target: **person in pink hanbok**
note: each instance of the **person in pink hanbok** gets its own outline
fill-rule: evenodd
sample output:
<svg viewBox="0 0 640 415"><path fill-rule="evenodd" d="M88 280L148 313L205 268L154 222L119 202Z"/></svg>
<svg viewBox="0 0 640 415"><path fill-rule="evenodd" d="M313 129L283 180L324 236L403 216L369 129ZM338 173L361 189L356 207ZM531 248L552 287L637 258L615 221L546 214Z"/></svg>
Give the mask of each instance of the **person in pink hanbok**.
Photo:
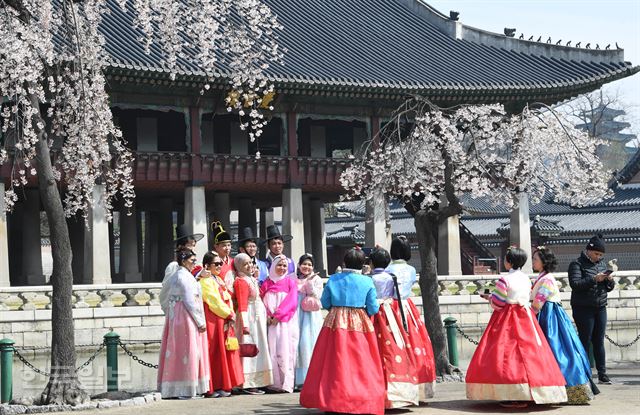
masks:
<svg viewBox="0 0 640 415"><path fill-rule="evenodd" d="M274 258L270 267L269 277L265 281L260 288L260 293L267 311L268 338L269 350L271 357L273 373L273 384L270 388L276 391L293 392L295 384L295 370L299 337L298 317L297 313L298 305L298 290L296 281L288 272L288 258L283 255L279 255Z"/></svg>
<svg viewBox="0 0 640 415"><path fill-rule="evenodd" d="M208 393L210 380L209 369L209 356L206 332L206 325L201 288L191 272L196 262L195 253L189 249L183 249L177 252L177 261L180 266L176 271L163 282L161 297L161 307L165 314L165 322L160 349L157 385L163 399L170 398L189 398Z"/></svg>

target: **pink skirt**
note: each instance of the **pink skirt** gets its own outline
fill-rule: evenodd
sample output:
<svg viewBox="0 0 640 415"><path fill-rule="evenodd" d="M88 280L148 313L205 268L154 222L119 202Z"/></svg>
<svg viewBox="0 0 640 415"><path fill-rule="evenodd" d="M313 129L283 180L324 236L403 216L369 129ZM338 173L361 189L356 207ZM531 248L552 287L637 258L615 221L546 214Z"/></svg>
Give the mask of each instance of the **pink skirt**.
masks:
<svg viewBox="0 0 640 415"><path fill-rule="evenodd" d="M159 357L158 380L158 388L163 398L180 397L191 397L209 392L209 354L206 333L198 331L197 325L181 301L177 301L167 312Z"/></svg>

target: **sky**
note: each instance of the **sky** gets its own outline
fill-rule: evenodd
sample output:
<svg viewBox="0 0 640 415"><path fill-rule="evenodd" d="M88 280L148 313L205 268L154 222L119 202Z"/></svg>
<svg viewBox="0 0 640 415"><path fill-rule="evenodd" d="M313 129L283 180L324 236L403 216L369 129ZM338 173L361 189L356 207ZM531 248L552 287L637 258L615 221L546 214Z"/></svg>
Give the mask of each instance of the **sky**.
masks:
<svg viewBox="0 0 640 415"><path fill-rule="evenodd" d="M624 58L635 66L640 65L640 0L503 0L423 0L447 16L451 9L460 12L459 21L466 25L502 34L505 27L516 28L516 39L523 32L526 40L533 34L535 39L542 35L543 39L552 38L553 43L562 38L562 45L571 40L574 45L580 40L583 46L590 42L594 48L597 42L603 49L608 43L615 47L616 41L624 50ZM605 85L605 90L612 94L618 94L628 113L626 120L632 124L631 128L624 131L640 135L640 73L633 76Z"/></svg>

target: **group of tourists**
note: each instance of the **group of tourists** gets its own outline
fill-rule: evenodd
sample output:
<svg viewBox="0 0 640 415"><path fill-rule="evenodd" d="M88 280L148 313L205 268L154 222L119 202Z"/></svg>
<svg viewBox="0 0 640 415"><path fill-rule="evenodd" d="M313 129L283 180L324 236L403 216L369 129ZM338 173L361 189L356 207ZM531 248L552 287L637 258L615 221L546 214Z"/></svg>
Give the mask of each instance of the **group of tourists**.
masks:
<svg viewBox="0 0 640 415"><path fill-rule="evenodd" d="M257 258L258 245L264 241L254 236L251 228L244 228L238 242L238 255L231 257L232 238L219 222L213 222L212 227L214 250L205 254L200 264L193 250L197 241L203 238L203 234L189 234L184 226L178 228L176 243L176 259L167 266L160 296L161 305L166 317L160 354L158 386L163 398L229 397L233 390L248 394L262 394L266 392L292 392L304 384L315 343L322 325L321 305L322 283L320 276L314 272L314 257L309 254L302 255L297 265L283 254L284 244L292 239L273 225L268 227L266 241L269 251L264 261Z"/></svg>
<svg viewBox="0 0 640 415"><path fill-rule="evenodd" d="M300 405L329 412L382 414L386 409L410 406L433 396L436 375L433 348L420 313L411 299L417 271L408 263L412 248L404 236L393 238L390 251L377 246L367 256L361 248L347 250L341 271L331 276L325 286L314 268L314 256L305 253L296 264L283 254L284 245L293 238L281 234L276 226L268 226L266 241L254 237L250 228L245 228L237 241L239 254L231 258L231 237L218 222L213 224L213 251L205 254L200 265L192 249L203 235L187 233L183 226L178 229L176 260L167 266L160 299L166 318L160 355L158 386L163 398L225 397L234 392L252 394L301 390ZM578 335L560 303L558 285L552 274L558 262L550 249L538 246L532 257L533 269L540 274L533 283L521 270L528 259L523 249L509 248L503 261L508 273L501 276L492 292L484 294L494 311L470 363L466 377L467 398L477 400L495 400L508 407L525 407L529 402L586 404L599 392L592 379L586 350L593 341L600 383L607 383L601 330L603 301L606 323L606 293L613 288L613 280L600 263L605 245L598 235L591 240L581 258L570 265L569 276ZM264 261L255 257L261 241L269 247ZM362 269L370 269L371 275L364 275ZM322 308L329 312L323 319Z"/></svg>

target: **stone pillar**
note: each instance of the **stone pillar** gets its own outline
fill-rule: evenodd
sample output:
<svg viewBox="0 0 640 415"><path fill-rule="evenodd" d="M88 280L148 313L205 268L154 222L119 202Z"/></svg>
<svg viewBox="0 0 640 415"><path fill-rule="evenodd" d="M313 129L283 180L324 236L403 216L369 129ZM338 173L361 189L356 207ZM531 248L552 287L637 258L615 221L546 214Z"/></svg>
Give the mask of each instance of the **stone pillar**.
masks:
<svg viewBox="0 0 640 415"><path fill-rule="evenodd" d="M85 261L83 283L88 284L111 284L112 280L109 240L109 227L106 219L104 206L100 202L104 193L104 185L95 185L93 193L94 206L89 213L89 228L85 227Z"/></svg>
<svg viewBox="0 0 640 415"><path fill-rule="evenodd" d="M267 227L274 224L274 212L273 208L260 208L260 228L259 237L266 240L266 231ZM260 246L260 258L265 258L267 254L268 248L266 243Z"/></svg>
<svg viewBox="0 0 640 415"><path fill-rule="evenodd" d="M25 189L24 214L21 233L23 234L22 245L22 259L23 281L26 285L44 285L46 281L43 271L41 248L40 197L38 189Z"/></svg>
<svg viewBox="0 0 640 415"><path fill-rule="evenodd" d="M230 194L227 192L215 192L213 198L213 208L211 211L212 215L211 216L212 221L216 220L221 222L225 230L230 229Z"/></svg>
<svg viewBox="0 0 640 415"><path fill-rule="evenodd" d="M439 226L438 233L438 250L437 257L438 275L462 275L461 259L459 217L455 215L448 218Z"/></svg>
<svg viewBox="0 0 640 415"><path fill-rule="evenodd" d="M510 243L524 250L527 253L528 261L521 270L526 273L532 273L532 268L531 255L532 253L531 246L529 207L528 194L525 192L520 192L515 198L515 204L510 216Z"/></svg>
<svg viewBox="0 0 640 415"><path fill-rule="evenodd" d="M250 227L255 235L257 234L256 229L256 214L252 199L248 198L240 198L238 201L239 206L238 213L238 232L239 232L246 227Z"/></svg>
<svg viewBox="0 0 640 415"><path fill-rule="evenodd" d="M5 184L0 180L0 287L6 287L10 286L9 260L8 239L8 232L6 212L6 208L4 199L5 195Z"/></svg>
<svg viewBox="0 0 640 415"><path fill-rule="evenodd" d="M205 198L205 191L204 186L190 186L185 189L185 223L193 233L200 233L204 235L204 238L197 242L195 250L194 249L199 262L208 250L208 231L207 214Z"/></svg>
<svg viewBox="0 0 640 415"><path fill-rule="evenodd" d="M327 249L325 225L325 215L324 204L322 200L315 199L311 199L310 204L310 222L312 245L312 253L314 257L314 262L315 270L321 274L324 277L328 275Z"/></svg>
<svg viewBox="0 0 640 415"><path fill-rule="evenodd" d="M313 253L314 245L313 246L314 240L312 236L312 229L311 222L312 218L311 203L311 198L307 195L303 195L303 223L308 225L304 227L304 247L305 253Z"/></svg>
<svg viewBox="0 0 640 415"><path fill-rule="evenodd" d="M365 247L374 247L375 245L379 245L388 250L391 244L391 232L387 228L385 214L386 207L385 204L386 200L381 196L375 200L367 200L365 208Z"/></svg>
<svg viewBox="0 0 640 415"><path fill-rule="evenodd" d="M283 191L282 204L283 202L282 219L282 233L292 235L294 239L290 242L285 244L284 253L295 261L304 253L304 229L303 216L302 193L301 188L285 188Z"/></svg>
<svg viewBox="0 0 640 415"><path fill-rule="evenodd" d="M138 216L135 204L132 208L128 209L124 207L120 209L119 221L120 229L120 242L118 282L134 283L142 281L142 276L140 271L138 255Z"/></svg>

